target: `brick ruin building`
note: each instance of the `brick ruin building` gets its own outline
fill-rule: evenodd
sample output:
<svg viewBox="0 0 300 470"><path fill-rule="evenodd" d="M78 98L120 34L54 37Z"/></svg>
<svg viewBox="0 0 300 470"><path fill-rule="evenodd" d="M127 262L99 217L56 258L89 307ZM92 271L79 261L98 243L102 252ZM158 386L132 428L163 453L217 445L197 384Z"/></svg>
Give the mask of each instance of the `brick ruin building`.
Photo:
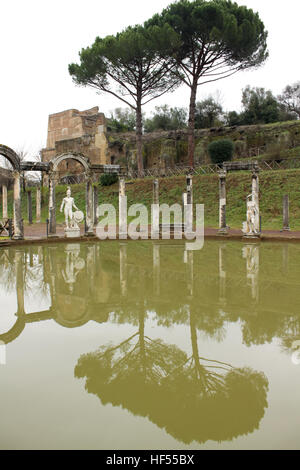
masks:
<svg viewBox="0 0 300 470"><path fill-rule="evenodd" d="M106 122L105 115L99 112L99 108L95 107L91 109L83 111L74 109L63 111L49 116L48 126L47 147L42 150L42 160L46 162L50 161L54 156L69 152L72 153L81 153L89 158L91 164L108 164L112 163L108 155L108 145L106 133ZM80 169L81 165L71 160L62 163L59 169L61 173L68 174L77 173Z"/></svg>

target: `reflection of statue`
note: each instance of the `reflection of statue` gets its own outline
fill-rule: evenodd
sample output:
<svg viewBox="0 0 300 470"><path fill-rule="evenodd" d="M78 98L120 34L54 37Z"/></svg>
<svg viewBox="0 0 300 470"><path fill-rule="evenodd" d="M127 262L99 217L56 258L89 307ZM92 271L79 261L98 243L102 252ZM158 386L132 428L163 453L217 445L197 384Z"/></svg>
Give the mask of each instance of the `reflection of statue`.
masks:
<svg viewBox="0 0 300 470"><path fill-rule="evenodd" d="M256 228L256 222L258 213L259 213L257 205L253 199L251 194L247 198L247 221L243 223L243 233L247 236L252 236L259 235L259 231ZM252 198L252 200L249 199Z"/></svg>
<svg viewBox="0 0 300 470"><path fill-rule="evenodd" d="M62 271L62 275L66 284L67 284L71 293L73 292L76 281L77 276L81 270L85 267L85 263L83 259L79 257L80 247L76 245L74 246L70 245L66 251L67 258L66 259L66 269Z"/></svg>
<svg viewBox="0 0 300 470"><path fill-rule="evenodd" d="M259 290L258 285L259 263L259 246L253 245L247 245L243 247L243 258L247 260L247 279L251 280L252 292L252 297L254 300L258 300L258 294Z"/></svg>
<svg viewBox="0 0 300 470"><path fill-rule="evenodd" d="M78 212L79 210L75 204L74 200L75 199L71 197L71 190L69 186L67 190L67 195L63 200L61 205L60 210L62 213L64 207L64 209L66 228L78 228L77 222L76 221L73 215L73 210L72 212L73 206Z"/></svg>

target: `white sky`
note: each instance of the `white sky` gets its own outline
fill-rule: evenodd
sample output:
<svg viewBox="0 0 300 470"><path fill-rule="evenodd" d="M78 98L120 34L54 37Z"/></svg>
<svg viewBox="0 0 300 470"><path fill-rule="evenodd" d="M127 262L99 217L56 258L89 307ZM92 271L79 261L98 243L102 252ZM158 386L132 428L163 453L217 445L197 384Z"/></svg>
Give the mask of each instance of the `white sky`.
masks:
<svg viewBox="0 0 300 470"><path fill-rule="evenodd" d="M32 154L45 147L49 114L72 108L83 110L98 105L100 110L108 115L110 110L122 106L121 102L108 95L97 95L94 90L75 87L68 72L68 64L78 60L78 50L91 44L97 35L101 37L118 32L130 25L141 23L168 5L172 0L79 0L0 0L0 142L15 149L25 148ZM210 85L205 85L198 91L198 100L220 89L224 108L227 110L240 109L241 91L248 83L252 86L261 86L272 90L274 94L279 94L287 84L300 80L300 67L298 63L300 0L287 0L283 3L278 0L238 0L237 3L248 6L259 13L269 33L268 43L270 56L266 64L258 70L250 72L242 72L235 76ZM166 103L172 106L188 106L189 96L189 89L183 85L179 90L154 101L143 109L148 115L155 106Z"/></svg>

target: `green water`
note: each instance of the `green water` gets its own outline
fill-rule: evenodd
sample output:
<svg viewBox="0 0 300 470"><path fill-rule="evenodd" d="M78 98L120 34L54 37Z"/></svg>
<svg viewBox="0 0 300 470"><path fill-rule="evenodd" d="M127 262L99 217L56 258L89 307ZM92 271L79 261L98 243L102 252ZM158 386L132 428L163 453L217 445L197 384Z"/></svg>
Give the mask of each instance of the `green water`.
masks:
<svg viewBox="0 0 300 470"><path fill-rule="evenodd" d="M104 242L0 249L0 370L0 449L299 449L300 413L299 401L300 379L299 351L300 329L300 244L269 244L247 245L236 242L206 242L202 251L186 251L184 242Z"/></svg>

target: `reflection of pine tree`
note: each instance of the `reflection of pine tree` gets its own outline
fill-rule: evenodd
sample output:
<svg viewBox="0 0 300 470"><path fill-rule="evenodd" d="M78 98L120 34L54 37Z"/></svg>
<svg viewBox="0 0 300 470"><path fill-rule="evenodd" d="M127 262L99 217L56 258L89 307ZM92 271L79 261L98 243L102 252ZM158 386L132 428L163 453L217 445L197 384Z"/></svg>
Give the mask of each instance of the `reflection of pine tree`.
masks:
<svg viewBox="0 0 300 470"><path fill-rule="evenodd" d="M165 427L168 432L175 437L187 443L194 441L203 442L209 440L230 440L234 437L252 432L258 428L267 406L267 398L268 382L264 374L256 372L248 368L241 369L235 368L227 363L200 357L197 338L196 319L194 313L190 311L190 324L192 355L178 368L161 382L165 392L166 405L162 414L154 419L157 424Z"/></svg>
<svg viewBox="0 0 300 470"><path fill-rule="evenodd" d="M165 377L185 359L184 353L175 346L166 344L160 340L153 340L145 335L145 312L139 314L139 331L115 347L102 347L96 352L85 355L80 358L75 369L75 376L79 378L86 377L86 390L97 395L104 404L111 403L116 406L121 406L125 407L135 414L146 416L159 402L160 381Z"/></svg>
<svg viewBox="0 0 300 470"><path fill-rule="evenodd" d="M175 378L178 373L180 377L179 383L184 376L185 381L190 383L192 394L197 388L197 393L203 396L217 393L221 389L226 386L225 376L229 371L234 370L232 366L223 362L210 360L202 357L200 357L198 347L196 323L196 317L194 313L190 312L190 328L192 351L192 356L188 358L185 364L171 375Z"/></svg>
<svg viewBox="0 0 300 470"><path fill-rule="evenodd" d="M115 406L121 406L138 415L145 416L179 440L188 443L193 441L204 442L209 439L216 440L231 439L239 435L251 432L258 427L267 405L266 394L268 383L264 375L248 369L235 369L227 363L205 359L199 355L195 317L194 313L190 313L190 324L192 348L192 356L188 358L186 354L175 346L166 344L159 340L153 340L145 335L145 312L139 314L139 331L115 347L102 347L96 352L85 355L80 358L75 369L75 377L80 378L86 377L86 390L98 396L103 404L111 403Z"/></svg>

